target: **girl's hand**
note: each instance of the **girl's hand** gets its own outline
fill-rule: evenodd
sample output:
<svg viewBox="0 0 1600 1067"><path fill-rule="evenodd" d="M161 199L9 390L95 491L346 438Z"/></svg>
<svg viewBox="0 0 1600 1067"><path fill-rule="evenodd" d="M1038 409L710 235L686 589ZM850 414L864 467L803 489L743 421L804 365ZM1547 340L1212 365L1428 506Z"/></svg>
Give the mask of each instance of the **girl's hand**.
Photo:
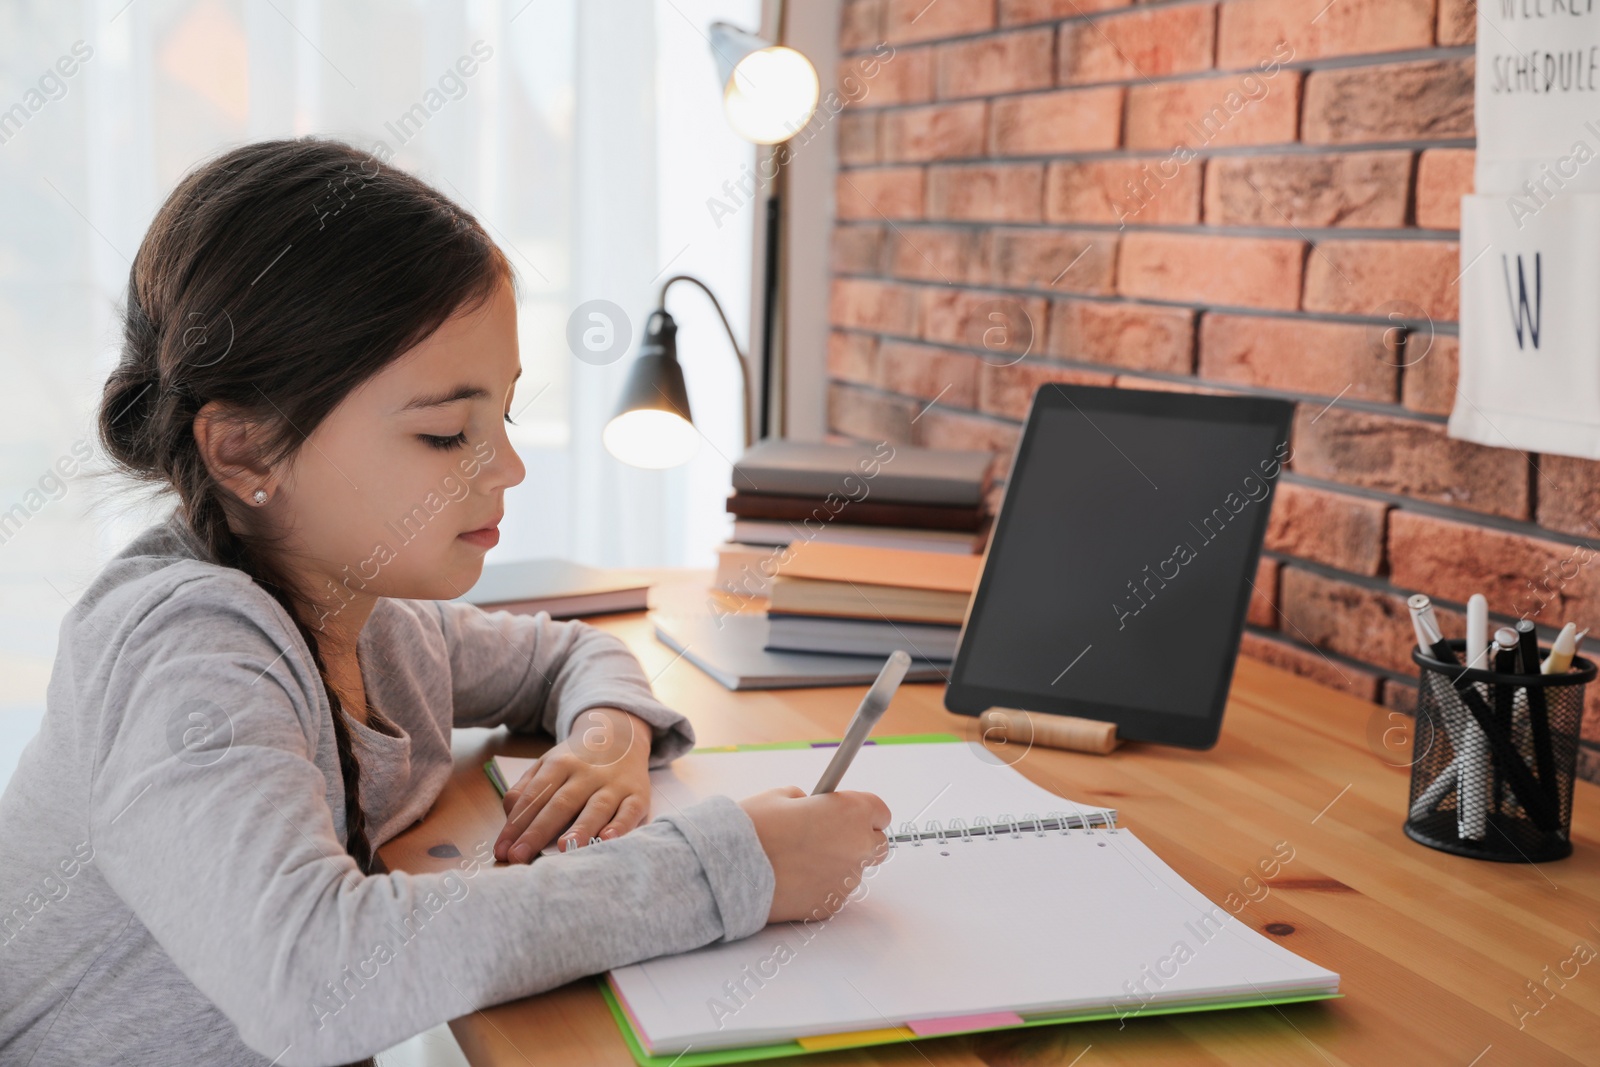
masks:
<svg viewBox="0 0 1600 1067"><path fill-rule="evenodd" d="M739 802L754 825L761 844L774 869L775 885L767 922L825 919L840 909L865 876L864 871L887 858L890 811L880 797L868 792L844 790L809 796L796 786L763 791Z"/></svg>
<svg viewBox="0 0 1600 1067"><path fill-rule="evenodd" d="M584 710L573 723L567 739L551 748L508 790L502 803L508 818L493 848L496 859L517 863L530 861L562 831L562 849L585 846L592 835L609 840L643 824L650 811L649 757L653 731L647 722L621 709L598 707Z"/></svg>

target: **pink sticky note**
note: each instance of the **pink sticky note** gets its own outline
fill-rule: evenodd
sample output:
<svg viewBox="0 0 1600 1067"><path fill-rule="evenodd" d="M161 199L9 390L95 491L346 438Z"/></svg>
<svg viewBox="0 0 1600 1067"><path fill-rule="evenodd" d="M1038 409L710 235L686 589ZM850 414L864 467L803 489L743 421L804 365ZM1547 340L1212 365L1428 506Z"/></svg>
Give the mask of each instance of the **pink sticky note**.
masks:
<svg viewBox="0 0 1600 1067"><path fill-rule="evenodd" d="M955 1032L991 1029L1022 1024L1024 1020L1015 1012L993 1012L966 1016L933 1018L906 1022L906 1026L919 1036L931 1036Z"/></svg>

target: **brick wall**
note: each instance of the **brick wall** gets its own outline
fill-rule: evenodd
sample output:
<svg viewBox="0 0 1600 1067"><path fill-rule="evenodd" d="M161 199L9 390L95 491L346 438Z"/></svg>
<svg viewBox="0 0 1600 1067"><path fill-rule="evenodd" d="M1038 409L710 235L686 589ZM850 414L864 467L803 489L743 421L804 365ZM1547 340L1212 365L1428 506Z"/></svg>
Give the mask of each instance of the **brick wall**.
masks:
<svg viewBox="0 0 1600 1067"><path fill-rule="evenodd" d="M1600 572L1584 545L1600 543L1600 471L1595 463L1455 442L1444 435L1456 378L1459 199L1473 178L1473 9L1471 0L933 0L845 0L840 95L851 102L833 122L839 150L830 311L828 427L838 436L990 449L1008 459L1034 388L1049 381L1274 395L1296 402L1293 466L1279 487L1244 651L1359 696L1409 711L1416 699L1406 594L1421 590L1442 601L1444 623L1459 637L1464 599L1482 589L1500 620L1600 622ZM1587 776L1600 778L1600 693L1592 693L1584 758ZM1414 327L1397 349L1391 314ZM997 310L1014 328L984 337Z"/></svg>

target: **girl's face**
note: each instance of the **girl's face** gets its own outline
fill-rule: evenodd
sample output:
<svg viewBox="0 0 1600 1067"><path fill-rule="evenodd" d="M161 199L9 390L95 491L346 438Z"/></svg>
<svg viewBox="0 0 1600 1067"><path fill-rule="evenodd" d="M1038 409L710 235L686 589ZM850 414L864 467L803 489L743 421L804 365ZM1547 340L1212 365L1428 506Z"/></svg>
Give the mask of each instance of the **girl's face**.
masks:
<svg viewBox="0 0 1600 1067"><path fill-rule="evenodd" d="M310 435L296 453L266 509L290 535L284 549L308 594L323 605L323 623L350 602L367 603L374 597L450 599L463 593L478 580L486 551L497 542L505 489L524 480L525 468L509 444L505 424L520 364L515 299L508 281L480 309L450 318L432 335L348 395Z"/></svg>

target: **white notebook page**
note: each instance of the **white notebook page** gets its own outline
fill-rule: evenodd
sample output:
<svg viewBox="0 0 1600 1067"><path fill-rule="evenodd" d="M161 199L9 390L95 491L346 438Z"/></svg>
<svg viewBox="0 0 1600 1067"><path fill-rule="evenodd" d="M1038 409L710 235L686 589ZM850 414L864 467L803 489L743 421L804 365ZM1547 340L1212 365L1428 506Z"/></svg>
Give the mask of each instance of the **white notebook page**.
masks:
<svg viewBox="0 0 1600 1067"><path fill-rule="evenodd" d="M897 845L840 912L822 922L773 924L752 937L617 969L610 977L654 1053L746 1045L996 1011L1025 1013L1118 1011L1136 1017L1141 1005L1336 991L1338 977L1251 930L1186 883L1128 831L1072 831Z"/></svg>

